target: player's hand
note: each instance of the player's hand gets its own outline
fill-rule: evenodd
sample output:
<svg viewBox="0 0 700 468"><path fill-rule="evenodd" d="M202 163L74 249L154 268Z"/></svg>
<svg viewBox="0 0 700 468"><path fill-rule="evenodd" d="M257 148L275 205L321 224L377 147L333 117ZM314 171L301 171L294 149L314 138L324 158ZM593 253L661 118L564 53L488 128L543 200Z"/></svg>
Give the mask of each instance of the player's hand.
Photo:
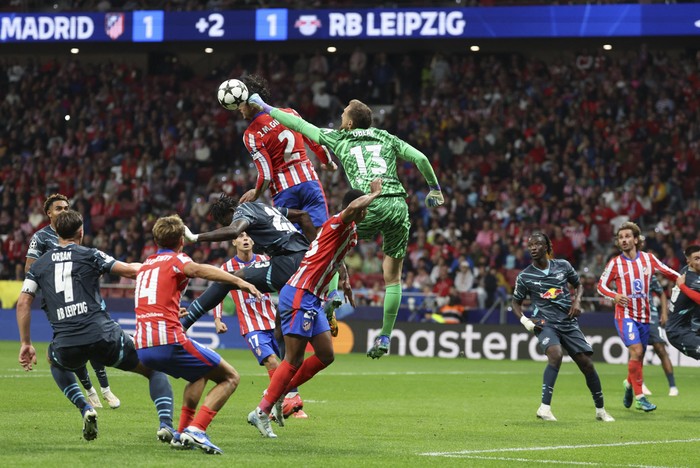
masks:
<svg viewBox="0 0 700 468"><path fill-rule="evenodd" d="M226 323L225 323L218 318L215 318L214 321L217 335L218 334L222 334L227 332L228 330Z"/></svg>
<svg viewBox="0 0 700 468"><path fill-rule="evenodd" d="M521 324L530 332L534 332L535 328L535 323L527 317L523 315L520 319Z"/></svg>
<svg viewBox="0 0 700 468"><path fill-rule="evenodd" d="M444 198L439 185L437 186L431 186L428 194L425 199L426 206L431 208L443 205L444 203Z"/></svg>
<svg viewBox="0 0 700 468"><path fill-rule="evenodd" d="M614 303L621 306L626 307L629 303L629 299L628 297L621 294L616 294L614 299Z"/></svg>
<svg viewBox="0 0 700 468"><path fill-rule="evenodd" d="M354 309L355 305L354 297L353 293L349 280L345 279L347 280L343 281L341 285L346 300Z"/></svg>
<svg viewBox="0 0 700 468"><path fill-rule="evenodd" d="M264 102L262 98L261 98L257 92L248 97L247 103L252 106L259 108L264 112L268 113L272 110L272 106L271 106Z"/></svg>
<svg viewBox="0 0 700 468"><path fill-rule="evenodd" d="M676 285L679 287L684 284L685 284L686 276L684 273L683 275L679 275L676 281Z"/></svg>
<svg viewBox="0 0 700 468"><path fill-rule="evenodd" d="M568 315L569 318L575 318L581 315L582 311L582 309L580 305L580 301L576 300L574 300L571 307L569 312Z"/></svg>
<svg viewBox="0 0 700 468"><path fill-rule="evenodd" d="M248 202L253 202L257 199L256 190L254 189L250 189L250 190L243 194L239 200L239 204L242 204Z"/></svg>
<svg viewBox="0 0 700 468"><path fill-rule="evenodd" d="M322 163L321 168L326 171L333 172L337 171L338 167L336 163L334 161L330 160L328 164L323 164Z"/></svg>
<svg viewBox="0 0 700 468"><path fill-rule="evenodd" d="M663 328L665 328L666 322L667 324L668 314L666 313L661 313L659 316L659 326Z"/></svg>
<svg viewBox="0 0 700 468"><path fill-rule="evenodd" d="M185 231L184 236L187 241L192 243L197 242L199 235L200 234L193 234L187 226L185 226Z"/></svg>
<svg viewBox="0 0 700 468"><path fill-rule="evenodd" d="M181 307L180 306L178 314L178 318L182 318L187 316L188 314L187 308Z"/></svg>
<svg viewBox="0 0 700 468"><path fill-rule="evenodd" d="M372 194L377 194L381 193L382 189L382 186L383 182L381 178L375 178L377 179L372 180L370 184L370 190Z"/></svg>
<svg viewBox="0 0 700 468"><path fill-rule="evenodd" d="M27 371L33 370L33 365L36 365L37 361L36 353L35 349L32 345L22 344L20 349L19 356L19 362L22 367Z"/></svg>
<svg viewBox="0 0 700 468"><path fill-rule="evenodd" d="M243 283L240 288L241 290L249 293L254 296L258 299L262 299L262 294L253 284L243 281Z"/></svg>

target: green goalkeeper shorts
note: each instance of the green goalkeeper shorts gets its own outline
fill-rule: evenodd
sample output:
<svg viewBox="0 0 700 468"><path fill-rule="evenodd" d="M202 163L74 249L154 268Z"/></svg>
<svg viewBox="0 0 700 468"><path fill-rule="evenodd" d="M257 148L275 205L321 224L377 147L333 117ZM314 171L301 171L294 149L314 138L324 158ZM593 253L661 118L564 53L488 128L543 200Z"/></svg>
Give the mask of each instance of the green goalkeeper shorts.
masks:
<svg viewBox="0 0 700 468"><path fill-rule="evenodd" d="M399 259L404 258L406 254L409 236L410 224L406 200L402 197L379 197L369 206L367 216L358 226L358 236L362 239L373 239L380 233L383 238L383 245L382 249L385 255Z"/></svg>

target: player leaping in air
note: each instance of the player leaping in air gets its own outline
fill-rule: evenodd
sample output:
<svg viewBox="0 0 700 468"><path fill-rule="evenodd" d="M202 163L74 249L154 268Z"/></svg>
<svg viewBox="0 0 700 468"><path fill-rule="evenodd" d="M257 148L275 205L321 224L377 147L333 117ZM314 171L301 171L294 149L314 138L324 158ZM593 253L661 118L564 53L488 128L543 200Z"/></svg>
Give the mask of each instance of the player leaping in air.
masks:
<svg viewBox="0 0 700 468"><path fill-rule="evenodd" d="M429 185L430 190L425 200L427 206L434 207L442 205L444 200L438 181L428 159L423 153L387 131L372 127L372 110L359 100L351 100L342 113L340 129L321 129L296 116L284 112L265 103L259 95L253 94L247 103L256 105L288 128L298 131L309 138L330 148L340 160L352 188L366 193L370 193L370 184L374 178L381 178L384 184L381 197L369 207L367 216L358 225L358 236L363 239L370 239L381 233L383 237L385 297L382 330L367 353L368 357L379 358L388 352L392 333L401 301L402 293L400 279L404 259L407 249L410 225L406 200L407 193L398 177L396 161L400 158L415 164Z"/></svg>

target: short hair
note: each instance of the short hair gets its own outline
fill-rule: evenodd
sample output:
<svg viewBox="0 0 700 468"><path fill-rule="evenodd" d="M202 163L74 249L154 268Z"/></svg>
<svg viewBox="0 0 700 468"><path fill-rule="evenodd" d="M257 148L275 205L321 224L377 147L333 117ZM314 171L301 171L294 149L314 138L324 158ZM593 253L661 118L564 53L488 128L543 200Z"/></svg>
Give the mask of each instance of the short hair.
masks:
<svg viewBox="0 0 700 468"><path fill-rule="evenodd" d="M65 239L75 239L83 225L83 218L81 214L74 210L70 209L60 213L57 217L55 223L57 233L60 238Z"/></svg>
<svg viewBox="0 0 700 468"><path fill-rule="evenodd" d="M210 213L212 216L219 224L226 225L228 220L228 214L236 209L238 204L238 200L232 197L227 196L224 194L222 194L219 199L212 204L210 208Z"/></svg>
<svg viewBox="0 0 700 468"><path fill-rule="evenodd" d="M170 215L172 216L162 217L157 220L153 227L152 232L155 243L160 247L170 249L174 249L178 248L181 239L184 235L185 231L185 226L179 215Z"/></svg>
<svg viewBox="0 0 700 468"><path fill-rule="evenodd" d="M695 244L688 246L684 251L684 253L685 257L689 259L692 255L693 254L697 252L700 252L700 245L696 244Z"/></svg>
<svg viewBox="0 0 700 468"><path fill-rule="evenodd" d="M265 101L267 102L271 99L271 95L269 90L267 81L262 76L255 74L250 74L240 79L246 86L249 92L249 95L256 93Z"/></svg>
<svg viewBox="0 0 700 468"><path fill-rule="evenodd" d="M552 243L550 239L544 232L540 231L535 231L530 235L530 239L534 237L541 237L544 239L546 247L546 252L549 256L553 254L553 247Z"/></svg>
<svg viewBox="0 0 700 468"><path fill-rule="evenodd" d="M348 207L350 203L351 203L358 198L365 195L363 191L355 189L350 189L344 196L342 202L342 209L344 209Z"/></svg>
<svg viewBox="0 0 700 468"><path fill-rule="evenodd" d="M618 241L618 237L621 231L626 230L631 230L635 239L640 239L636 249L641 249L644 243L645 238L641 233L641 229L635 222L628 221L621 224L617 230L615 236L615 247L620 248Z"/></svg>
<svg viewBox="0 0 700 468"><path fill-rule="evenodd" d="M352 122L352 128L366 129L371 127L372 123L372 110L366 104L356 99L354 99L349 102L348 116Z"/></svg>
<svg viewBox="0 0 700 468"><path fill-rule="evenodd" d="M64 201L69 204L69 199L64 195L59 193L55 193L51 195L45 200L43 207L44 209L44 213L48 213L52 206L56 201Z"/></svg>

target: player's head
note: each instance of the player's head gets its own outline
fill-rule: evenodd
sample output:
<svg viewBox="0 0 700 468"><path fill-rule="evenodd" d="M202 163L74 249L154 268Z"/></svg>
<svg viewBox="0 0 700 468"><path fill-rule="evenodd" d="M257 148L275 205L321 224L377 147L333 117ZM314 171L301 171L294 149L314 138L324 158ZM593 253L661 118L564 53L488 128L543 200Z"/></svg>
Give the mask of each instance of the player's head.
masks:
<svg viewBox="0 0 700 468"><path fill-rule="evenodd" d="M59 238L69 241L75 241L79 244L82 240L83 234L83 218L77 211L68 209L57 214L55 218L55 228Z"/></svg>
<svg viewBox="0 0 700 468"><path fill-rule="evenodd" d="M243 253L252 251L254 244L253 240L246 232L242 232L234 241L233 239L233 244L236 249L237 255Z"/></svg>
<svg viewBox="0 0 700 468"><path fill-rule="evenodd" d="M267 81L261 76L255 74L251 74L241 78L240 79L246 86L250 95L257 93L265 102L270 102L271 97ZM246 103L239 105L239 109L246 120L252 120L260 110L259 108L250 106Z"/></svg>
<svg viewBox="0 0 700 468"><path fill-rule="evenodd" d="M44 211L50 219L52 225L54 225L54 220L58 214L69 209L69 199L65 195L58 193L54 193L47 198L44 203Z"/></svg>
<svg viewBox="0 0 700 468"><path fill-rule="evenodd" d="M184 243L185 226L179 215L170 215L172 216L162 217L157 220L153 227L152 232L154 240L158 247L172 250L179 251Z"/></svg>
<svg viewBox="0 0 700 468"><path fill-rule="evenodd" d="M353 99L349 103L345 108L341 117L341 123L340 128L345 130L358 129L366 129L372 126L372 111L368 106L359 100Z"/></svg>
<svg viewBox="0 0 700 468"><path fill-rule="evenodd" d="M687 247L684 252L689 268L698 274L700 271L700 245L696 244Z"/></svg>
<svg viewBox="0 0 700 468"><path fill-rule="evenodd" d="M231 224L233 218L233 214L238 204L238 200L222 194L218 200L213 203L210 209L210 213L216 222L224 226L227 226Z"/></svg>
<svg viewBox="0 0 700 468"><path fill-rule="evenodd" d="M539 231L535 231L529 237L527 246L531 257L535 260L551 258L553 255L553 248L552 243L548 236L543 232Z"/></svg>
<svg viewBox="0 0 700 468"><path fill-rule="evenodd" d="M641 234L641 230L636 223L627 221L620 226L616 233L615 246L624 252L628 252L634 248L639 250L643 247L644 238Z"/></svg>
<svg viewBox="0 0 700 468"><path fill-rule="evenodd" d="M363 191L355 189L350 189L344 196L342 202L342 209L344 210L355 200L365 195ZM357 223L361 222L365 217L367 213L367 208L364 208L361 213L358 213L353 221Z"/></svg>

